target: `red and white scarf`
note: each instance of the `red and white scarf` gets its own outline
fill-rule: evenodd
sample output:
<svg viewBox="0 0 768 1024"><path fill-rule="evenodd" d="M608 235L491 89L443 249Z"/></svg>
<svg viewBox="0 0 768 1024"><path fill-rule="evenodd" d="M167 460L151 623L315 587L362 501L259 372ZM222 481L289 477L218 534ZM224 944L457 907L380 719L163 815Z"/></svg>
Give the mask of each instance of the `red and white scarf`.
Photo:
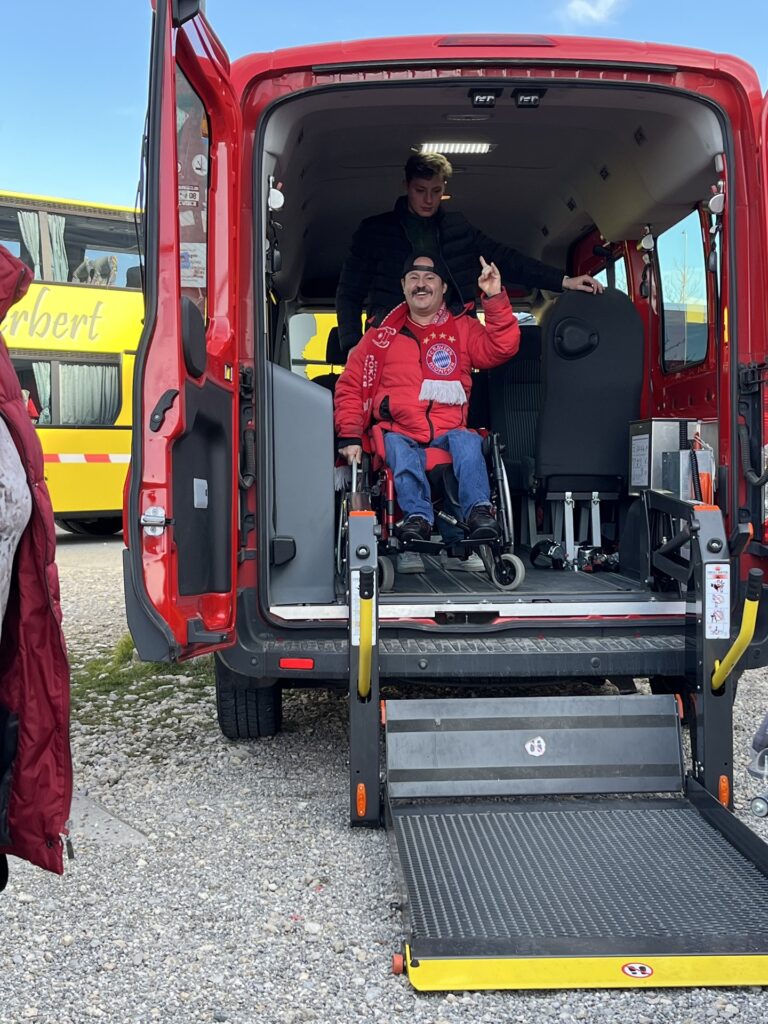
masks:
<svg viewBox="0 0 768 1024"><path fill-rule="evenodd" d="M454 318L443 304L429 325L421 325L408 318L407 322L408 330L419 340L421 366L423 378L419 400L434 401L447 405L463 405L468 401L461 379L461 371L456 324Z"/></svg>
<svg viewBox="0 0 768 1024"><path fill-rule="evenodd" d="M380 326L370 328L368 333L374 347L382 351L388 349L394 337L405 327L418 340L423 379L419 395L420 400L435 401L448 405L463 405L468 401L461 379L458 334L454 317L443 304L429 325L419 325L409 318L407 304L403 302L392 310L384 319ZM373 398L377 389L384 360L369 352L364 363L362 385L363 408L366 419L366 428L369 424L373 406Z"/></svg>

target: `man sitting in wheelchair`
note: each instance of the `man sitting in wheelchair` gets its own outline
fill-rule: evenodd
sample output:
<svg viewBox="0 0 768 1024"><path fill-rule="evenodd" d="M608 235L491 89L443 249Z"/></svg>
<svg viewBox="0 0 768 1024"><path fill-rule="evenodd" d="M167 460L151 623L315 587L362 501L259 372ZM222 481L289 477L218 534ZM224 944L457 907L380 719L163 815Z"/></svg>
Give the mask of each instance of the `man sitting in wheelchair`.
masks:
<svg viewBox="0 0 768 1024"><path fill-rule="evenodd" d="M480 435L466 428L473 369L491 369L515 355L519 346L520 330L496 266L480 257L481 271L478 281L485 315L485 326L465 311L455 316L446 307L447 272L439 258L419 254L408 259L403 269L402 286L406 300L389 313L379 325L369 328L352 351L335 390L335 423L338 449L350 464L361 461L363 449L372 450L377 434L384 450L379 452L392 471L398 503L404 517L397 536L404 547L431 540L435 515L426 471L428 447L449 452L458 485L458 502L470 543L498 543L502 530L495 516Z"/></svg>

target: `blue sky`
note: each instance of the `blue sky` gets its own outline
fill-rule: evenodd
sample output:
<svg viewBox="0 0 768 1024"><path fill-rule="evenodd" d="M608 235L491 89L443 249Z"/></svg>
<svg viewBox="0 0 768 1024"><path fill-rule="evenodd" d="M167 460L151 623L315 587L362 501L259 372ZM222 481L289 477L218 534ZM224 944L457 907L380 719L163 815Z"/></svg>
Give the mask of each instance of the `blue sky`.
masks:
<svg viewBox="0 0 768 1024"><path fill-rule="evenodd" d="M91 0L46 0L32 5L3 0L3 73L6 96L0 116L3 155L0 161L0 188L127 205L134 199L138 177L140 141L146 99L150 12L150 0L118 0L98 4ZM768 3L764 0L737 0L728 4L707 0L532 0L479 7L470 0L449 0L428 4L390 0L378 5L300 0L277 5L253 0L207 0L207 15L233 58L252 51L343 39L450 32L531 32L602 36L674 43L736 54L755 66L765 89L768 84Z"/></svg>

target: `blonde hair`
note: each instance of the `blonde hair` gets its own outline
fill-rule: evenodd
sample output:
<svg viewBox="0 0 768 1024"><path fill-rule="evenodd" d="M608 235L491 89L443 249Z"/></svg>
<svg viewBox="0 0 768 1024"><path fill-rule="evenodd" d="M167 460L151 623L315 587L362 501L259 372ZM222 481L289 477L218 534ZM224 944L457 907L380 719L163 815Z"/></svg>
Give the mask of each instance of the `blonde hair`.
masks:
<svg viewBox="0 0 768 1024"><path fill-rule="evenodd" d="M453 171L452 165L444 155L436 152L413 154L407 161L405 167L405 178L407 183L416 178L429 178L438 175L447 182Z"/></svg>

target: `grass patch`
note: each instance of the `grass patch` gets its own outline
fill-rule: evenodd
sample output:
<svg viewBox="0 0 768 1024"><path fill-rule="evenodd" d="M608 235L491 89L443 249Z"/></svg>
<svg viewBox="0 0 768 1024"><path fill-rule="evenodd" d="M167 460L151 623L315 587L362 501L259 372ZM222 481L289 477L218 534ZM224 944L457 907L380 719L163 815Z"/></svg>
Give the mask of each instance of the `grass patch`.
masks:
<svg viewBox="0 0 768 1024"><path fill-rule="evenodd" d="M167 663L146 663L135 659L132 638L127 634L118 641L113 649L93 657L71 662L71 701L73 718L85 724L97 724L117 719L129 708L135 708L139 702L143 705L158 703L174 695L174 704L179 707L199 699L214 684L212 656L204 656L181 664Z"/></svg>
<svg viewBox="0 0 768 1024"><path fill-rule="evenodd" d="M135 648L131 634L125 633L115 646L113 657L113 661L116 666L128 665L133 659Z"/></svg>

